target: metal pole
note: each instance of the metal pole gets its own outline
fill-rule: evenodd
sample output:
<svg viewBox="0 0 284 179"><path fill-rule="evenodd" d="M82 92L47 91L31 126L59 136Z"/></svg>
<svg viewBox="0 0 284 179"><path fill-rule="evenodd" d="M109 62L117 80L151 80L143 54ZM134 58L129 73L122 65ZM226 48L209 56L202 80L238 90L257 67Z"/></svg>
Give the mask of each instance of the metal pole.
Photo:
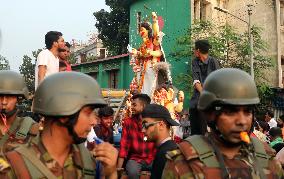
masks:
<svg viewBox="0 0 284 179"><path fill-rule="evenodd" d="M251 32L251 22L252 8L250 8L254 5L249 4L248 7L248 17L249 15L248 28L249 41L250 49L250 72L253 79L254 79L254 58L253 54L254 56L253 45L253 36Z"/></svg>

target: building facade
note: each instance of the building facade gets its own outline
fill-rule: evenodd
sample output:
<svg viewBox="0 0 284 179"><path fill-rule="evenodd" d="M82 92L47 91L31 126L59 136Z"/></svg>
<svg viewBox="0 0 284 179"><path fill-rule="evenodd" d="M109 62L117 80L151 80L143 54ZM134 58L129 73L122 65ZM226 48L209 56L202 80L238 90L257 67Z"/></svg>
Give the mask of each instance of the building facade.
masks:
<svg viewBox="0 0 284 179"><path fill-rule="evenodd" d="M97 39L88 44L81 44L79 45L75 43L72 43L71 52L73 53L75 60L76 58L76 63L83 63L88 61L91 59L102 59L107 57L107 50L103 45L102 41L99 39Z"/></svg>
<svg viewBox="0 0 284 179"><path fill-rule="evenodd" d="M130 83L132 79L132 76L128 74L131 70L129 64L129 55L127 54L123 54L117 56L109 57L88 62L81 63L72 65L72 70L82 72L91 76L95 79L97 80L101 87L101 88L118 89L128 89Z"/></svg>
<svg viewBox="0 0 284 179"><path fill-rule="evenodd" d="M267 42L269 46L269 50L264 54L271 57L273 61L274 67L270 69L267 69L268 79L269 85L273 87L283 87L284 59L284 46L283 42L284 38L284 0L218 0L191 0L192 23L195 20L210 20L219 23L228 23L233 26L237 28L240 32L245 32L248 28L247 24L231 16L219 11L215 10L214 7L219 7L227 10L231 13L244 20L248 22L248 9L247 5L252 4L252 14L251 18L252 24L262 28L262 38Z"/></svg>

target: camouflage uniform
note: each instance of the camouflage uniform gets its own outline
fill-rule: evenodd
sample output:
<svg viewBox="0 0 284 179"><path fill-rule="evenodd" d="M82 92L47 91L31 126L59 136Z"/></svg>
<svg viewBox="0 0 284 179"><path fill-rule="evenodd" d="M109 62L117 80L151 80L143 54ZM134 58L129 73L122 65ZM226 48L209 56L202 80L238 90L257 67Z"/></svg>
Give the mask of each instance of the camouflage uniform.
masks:
<svg viewBox="0 0 284 179"><path fill-rule="evenodd" d="M221 178L221 172L220 168L207 167L199 158L199 155L193 146L189 142L185 141L179 144L180 149L174 150L167 153L167 158L168 160L164 169L162 178L167 179L176 178L174 179L206 178L218 179ZM253 163L256 162L254 158L250 157L247 147L243 146L242 147L238 155L237 155L232 159L230 159L225 156L223 156L226 167L230 174L230 178L242 178L246 179L255 178L260 178L260 176L256 173L256 169L253 167ZM280 164L273 156L274 151L267 145L265 145L265 151L269 157L268 164L268 168L263 168L263 172L264 172L267 178L279 178L283 177L283 171Z"/></svg>
<svg viewBox="0 0 284 179"><path fill-rule="evenodd" d="M17 145L22 144L28 142L31 136L35 136L38 132L38 125L32 118L28 117L19 117L21 114L19 109L15 106L13 110L8 112L1 106L1 115L0 120L3 120L3 124L5 124L6 116L10 120L14 120L9 127L8 131L4 133L0 132L0 170L2 170L8 166L5 158L4 153L11 150L17 146ZM0 70L0 96L16 96L18 99L23 98L28 99L28 89L26 85L23 77L18 73L8 70ZM9 117L6 115L9 114ZM15 115L16 117L12 116ZM2 100L1 103L2 106Z"/></svg>
<svg viewBox="0 0 284 179"><path fill-rule="evenodd" d="M4 153L11 150L17 146L17 145L27 143L31 137L36 136L37 133L39 128L38 123L34 122L33 119L32 119L28 117L16 117L15 120L12 125L16 125L14 129L10 129L12 128L11 126L7 133L8 134L2 134L0 131L0 140L2 151ZM1 140L3 140L3 144L2 145ZM28 122L23 120L29 120ZM29 126L24 126L24 125L28 125Z"/></svg>
<svg viewBox="0 0 284 179"><path fill-rule="evenodd" d="M84 168L82 158L78 146L73 145L69 155L65 161L63 168L52 158L45 148L39 136L34 138L28 148L52 173L55 177L60 178L73 179L84 178L83 171L82 169ZM21 155L15 151L11 151L6 154L8 160L11 166L0 173L0 178L2 179L10 178L8 179L15 178L32 178L32 174L30 173L29 166L24 162L26 161L25 157ZM96 164L94 158L92 158L93 162L93 167L94 169ZM33 172L39 172L35 166ZM43 174L41 178L47 178ZM20 170L22 172L16 172ZM14 170L10 169L13 168Z"/></svg>
<svg viewBox="0 0 284 179"><path fill-rule="evenodd" d="M252 131L253 123L254 108L260 101L255 83L251 76L245 72L238 69L225 68L212 72L205 80L202 91L199 98L197 109L203 112L203 116L206 119L212 133L206 136L192 136L188 138L183 142L179 144L179 150L172 151L168 153L168 161L163 172L163 178L167 179L172 178L208 178L212 179L229 178L254 179L279 178L283 178L283 171L279 162L275 159L271 148L265 144L265 145L256 138L249 138L248 131ZM235 137L236 140L229 140L230 136L229 132L237 131L241 129L239 139ZM232 149L231 154L235 157L229 158L222 153ZM227 125L225 127L231 127L225 134L223 129L219 129L220 125ZM246 138L243 140L241 133L246 133ZM217 122L221 117L222 121ZM221 149L220 142L223 144Z"/></svg>
<svg viewBox="0 0 284 179"><path fill-rule="evenodd" d="M69 153L65 153L67 157L64 162L63 167L49 154L47 149L43 144L43 139L40 134L28 143L17 147L5 154L7 161L4 161L5 169L0 170L0 178L21 178L25 179L34 178L46 178L51 179L62 178L71 179L76 178L92 179L96 177L96 163L91 154L82 143L85 139L78 136L74 128L84 106L100 107L105 106L106 104L101 95L100 87L94 79L84 74L75 72L63 72L52 75L44 80L35 92L32 109L33 112L45 117L45 120L50 120L50 123L46 121L43 123L47 125L43 129L42 133L50 136L54 125L60 126L62 128L64 127L68 130L62 131L62 135L68 136L72 137L73 141L66 144L71 147ZM110 173L111 176L115 177L116 171L114 166L116 162L112 162L110 167L112 171L109 172L107 167L106 173L97 172L102 175ZM68 122L57 124L53 123L65 115ZM89 119L92 123L94 122L92 117L88 116L84 119ZM61 146L52 146L52 144L45 144L49 147L63 147ZM92 111L92 107L87 107L88 111ZM82 123L87 125L86 120ZM61 85L63 81L65 85ZM58 137L62 137L60 133Z"/></svg>

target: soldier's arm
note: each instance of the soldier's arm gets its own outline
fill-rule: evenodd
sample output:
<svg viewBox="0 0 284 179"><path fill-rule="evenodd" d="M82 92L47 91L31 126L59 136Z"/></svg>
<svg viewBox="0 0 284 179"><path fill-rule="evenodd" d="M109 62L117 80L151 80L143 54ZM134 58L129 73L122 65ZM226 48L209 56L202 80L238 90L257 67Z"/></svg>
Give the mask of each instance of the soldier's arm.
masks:
<svg viewBox="0 0 284 179"><path fill-rule="evenodd" d="M167 161L164 168L162 176L162 179L174 179L185 178L189 179L194 178L194 174L190 166L189 165L188 161L186 161L180 150L174 150L173 151L169 151L166 155Z"/></svg>
<svg viewBox="0 0 284 179"><path fill-rule="evenodd" d="M167 161L164 168L162 176L163 179L172 179L179 178L178 174L176 170L174 161L168 160Z"/></svg>

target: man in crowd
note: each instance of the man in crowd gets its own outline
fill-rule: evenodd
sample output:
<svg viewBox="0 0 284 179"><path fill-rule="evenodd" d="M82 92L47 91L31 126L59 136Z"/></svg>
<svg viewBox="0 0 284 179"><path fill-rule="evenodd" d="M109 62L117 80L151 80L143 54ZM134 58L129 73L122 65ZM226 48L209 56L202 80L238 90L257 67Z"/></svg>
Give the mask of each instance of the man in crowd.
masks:
<svg viewBox="0 0 284 179"><path fill-rule="evenodd" d="M274 115L272 111L268 110L265 115L265 121L269 124L270 128L277 127L277 123L275 119L274 120Z"/></svg>
<svg viewBox="0 0 284 179"><path fill-rule="evenodd" d="M95 169L96 163L94 159L82 143L86 140L87 135L96 123L96 117L93 109L107 105L102 97L100 88L94 79L82 73L72 72L61 72L50 76L44 80L35 92L33 104L32 108L33 112L44 116L44 128L40 135L33 139L30 144L21 146L12 151L7 153L6 156L11 165L10 169L0 173L0 178L47 178L51 179L60 178L66 179L89 178L94 178L96 171ZM103 166L103 175L107 178L117 178L116 166L118 153L116 149L110 144L106 142L96 146L92 153ZM63 80L65 85L61 85Z"/></svg>
<svg viewBox="0 0 284 179"><path fill-rule="evenodd" d="M212 178L216 179L227 178L279 178L283 177L283 171L279 162L273 156L274 152L268 145L263 143L256 138L250 138L249 136L253 129L254 111L255 105L259 103L259 99L255 83L249 74L243 71L236 69L228 69L224 68L213 72L209 75L204 83L203 90L199 98L198 107L206 117L208 124L212 132L206 136L198 135L189 137L183 142L178 145L180 149L169 152L167 156L169 158L164 169L163 178L167 179L174 178Z"/></svg>
<svg viewBox="0 0 284 179"><path fill-rule="evenodd" d="M283 139L282 132L281 128L277 127L274 127L269 130L270 141L271 141L269 145L277 152L279 152L282 148L284 144Z"/></svg>
<svg viewBox="0 0 284 179"><path fill-rule="evenodd" d="M120 144L119 158L118 161L118 168L121 169L125 160L126 160L126 171L129 178L134 179L138 179L140 174L141 170L145 170L150 168L155 155L155 144L152 142L148 142L144 141L144 136L142 132L142 120L140 115L146 105L150 104L151 98L146 94L137 94L133 96L131 105L132 117L125 119L123 124L122 133Z"/></svg>
<svg viewBox="0 0 284 179"><path fill-rule="evenodd" d="M50 31L45 35L45 39L46 49L40 52L37 58L37 60L35 68L35 90L44 78L54 73L59 72L59 59L58 57L59 49L63 49L65 45L63 37L61 32L54 31Z"/></svg>
<svg viewBox="0 0 284 179"><path fill-rule="evenodd" d="M179 124L171 118L171 116L168 110L163 106L155 104L148 104L144 109L141 115L142 115L142 131L147 138L147 142L154 142L157 149L156 155L154 160L153 163L151 171L151 179L159 179L162 177L162 173L166 162L166 154L167 152L178 148L175 142L171 139L170 134L170 127L173 126L178 126Z"/></svg>
<svg viewBox="0 0 284 179"><path fill-rule="evenodd" d="M102 139L103 141L108 142L112 144L113 144L113 127L112 127L114 111L111 107L107 106L106 107L100 108L98 111L98 116L100 119L101 123L95 126L94 129L95 132L98 138Z"/></svg>
<svg viewBox="0 0 284 179"><path fill-rule="evenodd" d="M66 70L64 71L72 71L71 66L68 61L71 53L70 54L70 49L71 45L67 42L65 42L65 45L63 49L59 49L59 55L60 61L64 62L66 65Z"/></svg>
<svg viewBox="0 0 284 179"><path fill-rule="evenodd" d="M207 130L207 127L206 122L199 114L197 108L197 103L201 92L203 88L203 84L207 76L212 72L220 68L218 61L209 55L210 44L209 44L208 40L197 40L195 43L195 47L194 54L196 58L192 60L192 75L194 91L192 97L190 101L190 113L191 131L191 135L201 134L205 134Z"/></svg>
<svg viewBox="0 0 284 179"><path fill-rule="evenodd" d="M28 117L19 116L21 112L17 106L22 99L27 99L29 94L23 77L18 73L12 71L6 70L2 70L4 71L0 71L0 147L2 152L4 152L13 149L17 143L26 143L30 137L36 135L38 131L38 126L34 120Z"/></svg>

